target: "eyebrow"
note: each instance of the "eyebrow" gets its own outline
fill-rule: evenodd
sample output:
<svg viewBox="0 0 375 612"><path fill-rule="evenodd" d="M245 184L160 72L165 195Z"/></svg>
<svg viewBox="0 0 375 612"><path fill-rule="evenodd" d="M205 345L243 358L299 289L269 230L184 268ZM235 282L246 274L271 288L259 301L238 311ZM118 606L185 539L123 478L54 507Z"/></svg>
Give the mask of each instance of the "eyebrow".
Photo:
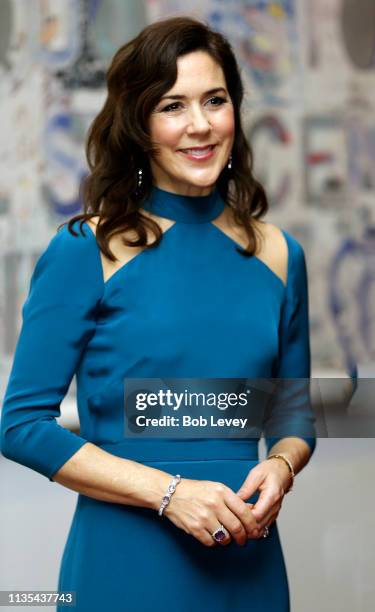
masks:
<svg viewBox="0 0 375 612"><path fill-rule="evenodd" d="M165 99L173 99L178 100L187 98L185 97L187 96L176 94L174 95L167 95L160 98L160 102L161 101ZM220 91L224 91L227 94L226 89L222 87L217 87L219 88L214 88L207 91L202 94L203 95L210 95L216 93Z"/></svg>

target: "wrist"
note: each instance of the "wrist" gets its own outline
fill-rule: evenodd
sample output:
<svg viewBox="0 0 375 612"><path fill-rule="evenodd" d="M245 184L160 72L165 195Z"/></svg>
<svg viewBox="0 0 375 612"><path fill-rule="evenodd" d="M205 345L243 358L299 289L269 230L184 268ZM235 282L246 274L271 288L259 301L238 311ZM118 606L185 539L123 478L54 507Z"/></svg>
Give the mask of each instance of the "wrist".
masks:
<svg viewBox="0 0 375 612"><path fill-rule="evenodd" d="M293 486L295 476L293 467L289 459L283 454L276 454L268 456L266 461L270 461L274 462L275 469L282 475L283 480L285 484L285 493L289 492Z"/></svg>
<svg viewBox="0 0 375 612"><path fill-rule="evenodd" d="M163 512L167 509L170 503L172 497L176 491L177 486L181 481L181 475L176 474L170 481L166 491L163 496L161 502L158 512L159 516L162 516Z"/></svg>
<svg viewBox="0 0 375 612"><path fill-rule="evenodd" d="M291 475L290 471L288 467L285 463L281 461L276 458L271 458L266 460L272 463L274 467L280 474L284 474L287 479L289 480L291 479Z"/></svg>
<svg viewBox="0 0 375 612"><path fill-rule="evenodd" d="M166 493L168 487L171 482L173 475L163 471L159 470L155 470L155 477L148 481L147 491L145 491L145 506L156 511L160 511L159 510L162 500Z"/></svg>

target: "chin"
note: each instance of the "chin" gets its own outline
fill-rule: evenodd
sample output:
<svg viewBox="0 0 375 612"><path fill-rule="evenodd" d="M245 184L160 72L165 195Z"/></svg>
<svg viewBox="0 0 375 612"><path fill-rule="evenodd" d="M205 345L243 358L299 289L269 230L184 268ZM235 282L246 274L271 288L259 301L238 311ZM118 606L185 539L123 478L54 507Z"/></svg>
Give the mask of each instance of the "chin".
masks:
<svg viewBox="0 0 375 612"><path fill-rule="evenodd" d="M185 181L189 184L198 187L204 188L208 188L213 187L217 180L219 176L219 173L210 173L210 175L208 176L196 177L198 176L184 177Z"/></svg>

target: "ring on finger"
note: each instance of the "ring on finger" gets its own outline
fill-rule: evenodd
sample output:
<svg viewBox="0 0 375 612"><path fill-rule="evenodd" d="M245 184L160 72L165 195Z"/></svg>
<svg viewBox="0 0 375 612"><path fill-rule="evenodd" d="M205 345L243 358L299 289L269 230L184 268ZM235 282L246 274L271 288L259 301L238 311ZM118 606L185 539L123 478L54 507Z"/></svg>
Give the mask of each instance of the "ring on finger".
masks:
<svg viewBox="0 0 375 612"><path fill-rule="evenodd" d="M229 535L229 533L222 523L218 529L217 529L211 534L214 540L220 543L221 542L226 539Z"/></svg>

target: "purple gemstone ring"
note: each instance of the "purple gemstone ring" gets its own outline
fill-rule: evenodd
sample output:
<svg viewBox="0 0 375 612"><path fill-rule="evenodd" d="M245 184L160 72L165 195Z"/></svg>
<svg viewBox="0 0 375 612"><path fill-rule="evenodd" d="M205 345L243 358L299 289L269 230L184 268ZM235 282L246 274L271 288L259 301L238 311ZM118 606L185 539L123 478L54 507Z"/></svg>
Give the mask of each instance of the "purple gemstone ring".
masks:
<svg viewBox="0 0 375 612"><path fill-rule="evenodd" d="M225 527L221 524L219 528L213 533L212 534L213 539L218 542L222 542L228 535L229 537L229 533Z"/></svg>

